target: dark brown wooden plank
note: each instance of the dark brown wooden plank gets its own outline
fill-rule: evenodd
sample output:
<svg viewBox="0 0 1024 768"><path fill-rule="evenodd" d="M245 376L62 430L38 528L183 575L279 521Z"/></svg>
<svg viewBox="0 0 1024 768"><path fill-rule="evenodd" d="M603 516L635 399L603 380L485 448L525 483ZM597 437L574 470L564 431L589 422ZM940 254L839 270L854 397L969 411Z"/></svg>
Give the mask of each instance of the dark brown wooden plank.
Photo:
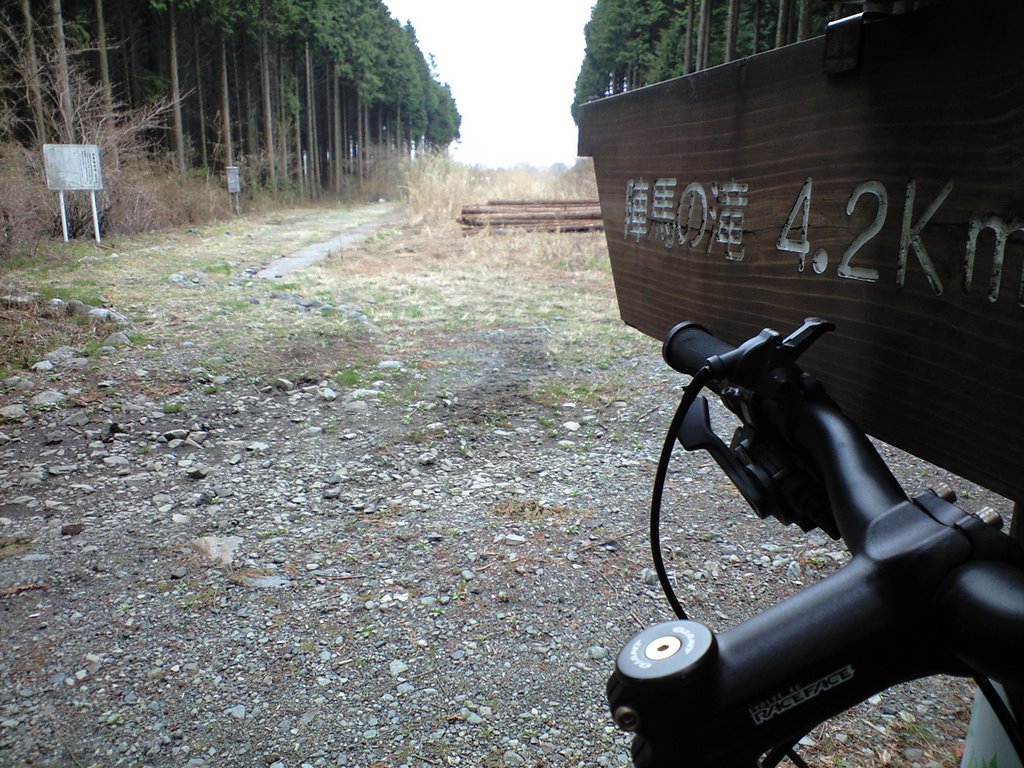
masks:
<svg viewBox="0 0 1024 768"><path fill-rule="evenodd" d="M1024 17L1020 4L980 3L933 8L867 23L863 30L860 67L831 77L823 72L824 37L582 107L579 154L593 155L620 310L624 321L659 339L675 322L694 318L734 344L769 326L785 332L812 314L837 321L838 331L822 340L804 361L842 405L872 434L1015 499L1024 498L1020 437L1024 432L1024 238L1018 228L1024 228L1024 50L1016 38ZM1002 270L993 269L997 228L1007 231ZM801 194L809 180L808 229L803 235ZM638 219L631 227L625 220L631 189ZM664 222L652 201L656 189L665 194ZM789 219L788 244L778 242ZM846 278L838 273L847 254ZM794 252L807 240L807 254ZM637 195L646 183L646 203Z"/></svg>
<svg viewBox="0 0 1024 768"><path fill-rule="evenodd" d="M599 204L597 200L529 201L510 201L491 201L485 205L473 204L464 206L457 221L465 227L489 227L501 229L519 229L532 231L573 232L603 230L603 220Z"/></svg>
<svg viewBox="0 0 1024 768"><path fill-rule="evenodd" d="M549 198L547 199L501 199L489 200L487 206L546 206L550 205L565 206L580 206L589 207L599 205L599 199L581 199L573 200Z"/></svg>

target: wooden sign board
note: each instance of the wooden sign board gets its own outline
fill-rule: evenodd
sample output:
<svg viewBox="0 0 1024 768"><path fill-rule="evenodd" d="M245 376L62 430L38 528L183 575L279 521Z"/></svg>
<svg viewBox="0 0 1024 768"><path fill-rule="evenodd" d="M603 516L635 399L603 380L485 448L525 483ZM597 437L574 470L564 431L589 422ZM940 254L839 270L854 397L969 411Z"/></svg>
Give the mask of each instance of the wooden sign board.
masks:
<svg viewBox="0 0 1024 768"><path fill-rule="evenodd" d="M844 409L871 434L1016 500L1024 499L1024 142L1024 50L1018 40L1024 17L1021 4L981 2L932 7L906 14L854 22L829 39L818 38L584 106L580 113L580 154L593 156L620 311L625 322L657 338L681 320L696 320L729 342L739 343L767 326L786 334L808 316L823 316L839 325L802 359Z"/></svg>

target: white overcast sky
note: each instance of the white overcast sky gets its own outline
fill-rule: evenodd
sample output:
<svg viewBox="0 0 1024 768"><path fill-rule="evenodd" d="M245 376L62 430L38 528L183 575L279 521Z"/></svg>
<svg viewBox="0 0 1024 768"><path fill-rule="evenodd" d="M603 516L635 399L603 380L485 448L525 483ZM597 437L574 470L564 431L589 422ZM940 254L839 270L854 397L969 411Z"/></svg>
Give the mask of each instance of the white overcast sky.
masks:
<svg viewBox="0 0 1024 768"><path fill-rule="evenodd" d="M424 56L434 55L438 80L449 84L462 118L460 143L452 146L452 155L462 163L496 168L527 164L545 168L554 163L574 164L576 158L577 132L569 112L584 51L583 30L596 0L384 0L392 15L403 24L412 22Z"/></svg>

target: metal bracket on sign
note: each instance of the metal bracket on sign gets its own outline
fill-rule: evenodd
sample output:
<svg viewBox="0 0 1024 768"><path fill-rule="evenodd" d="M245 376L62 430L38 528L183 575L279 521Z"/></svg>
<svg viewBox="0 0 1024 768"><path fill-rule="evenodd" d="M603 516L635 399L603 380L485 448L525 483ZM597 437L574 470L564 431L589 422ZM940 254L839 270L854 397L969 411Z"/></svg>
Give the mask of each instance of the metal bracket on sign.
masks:
<svg viewBox="0 0 1024 768"><path fill-rule="evenodd" d="M862 12L845 18L830 22L826 28L823 70L826 75L838 74L854 70L859 66L865 13Z"/></svg>

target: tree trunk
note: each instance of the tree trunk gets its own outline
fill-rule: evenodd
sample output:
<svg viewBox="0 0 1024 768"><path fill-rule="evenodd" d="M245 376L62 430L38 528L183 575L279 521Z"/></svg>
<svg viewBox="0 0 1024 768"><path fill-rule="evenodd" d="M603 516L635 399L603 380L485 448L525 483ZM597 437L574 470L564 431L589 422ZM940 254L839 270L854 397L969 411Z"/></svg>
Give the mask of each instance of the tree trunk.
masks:
<svg viewBox="0 0 1024 768"><path fill-rule="evenodd" d="M277 63L278 111L278 148L281 170L281 179L287 188L290 182L289 167L288 138L288 118L286 102L284 97L285 89L285 71L280 42L278 41L275 46Z"/></svg>
<svg viewBox="0 0 1024 768"><path fill-rule="evenodd" d="M810 30L812 19L812 5L811 0L800 0L799 5L799 19L797 33L797 41L806 40L810 35Z"/></svg>
<svg viewBox="0 0 1024 768"><path fill-rule="evenodd" d="M127 33L126 40L128 64L130 75L130 85L131 105L136 106L142 104L143 98L137 45L135 41L139 39L138 24L134 14L128 13L127 18Z"/></svg>
<svg viewBox="0 0 1024 768"><path fill-rule="evenodd" d="M313 144L310 149L311 157L311 164L316 180L318 197L322 194L325 180L325 175L323 171L323 163L325 156L320 140L321 132L320 126L325 123L327 105L323 103L323 118L317 109L318 103L314 103ZM312 75L314 83L316 78L315 67L315 61L312 65Z"/></svg>
<svg viewBox="0 0 1024 768"><path fill-rule="evenodd" d="M250 64L250 50L243 35L241 43L242 53L241 67L235 66L236 81L240 80L242 84L242 91L240 95L244 100L245 124L245 132L244 153L250 157L249 167L252 186L257 186L261 183L258 177L256 163L251 161L251 157L256 154L258 145L257 136L257 124L255 106L252 91L252 78L246 75L252 71Z"/></svg>
<svg viewBox="0 0 1024 768"><path fill-rule="evenodd" d="M780 48L790 43L789 32L791 24L792 6L792 0L779 0L779 4L778 21L777 25L775 47Z"/></svg>
<svg viewBox="0 0 1024 768"><path fill-rule="evenodd" d="M58 72L58 104L62 126L64 131L63 141L67 143L75 143L74 115L71 97L70 77L63 23L61 0L51 0L51 7Z"/></svg>
<svg viewBox="0 0 1024 768"><path fill-rule="evenodd" d="M710 32L710 0L701 0L700 11L700 22L698 38L697 63L696 69L699 71L708 67Z"/></svg>
<svg viewBox="0 0 1024 768"><path fill-rule="evenodd" d="M365 176L368 180L372 174L373 164L376 155L375 149L371 137L370 107L364 100L363 107L363 112L364 126L363 130L364 148L364 170Z"/></svg>
<svg viewBox="0 0 1024 768"><path fill-rule="evenodd" d="M275 193L278 189L274 144L273 115L271 97L271 84L268 40L265 25L266 0L260 6L261 8L261 27L259 35L261 79L264 122L264 145L266 153L271 187Z"/></svg>
<svg viewBox="0 0 1024 768"><path fill-rule="evenodd" d="M301 99L299 78L295 77L295 103L298 105L295 117L294 130L294 142L298 183L298 188L302 199L306 198L306 180L304 176L304 169L302 159L302 133L301 129L302 103Z"/></svg>
<svg viewBox="0 0 1024 768"><path fill-rule="evenodd" d="M101 80L105 112L109 115L113 110L113 102L106 39L106 33L103 12L103 0L95 0L95 7L97 30L97 43L99 58Z"/></svg>
<svg viewBox="0 0 1024 768"><path fill-rule="evenodd" d="M225 168L234 164L229 83L226 46L223 29L218 29L219 52L220 56L221 92L222 101L221 106L222 113L221 118L223 125L224 159Z"/></svg>
<svg viewBox="0 0 1024 768"><path fill-rule="evenodd" d="M364 109L361 96L357 88L356 95L356 109L357 129L356 144L357 176L359 180L359 185L361 190L364 171L364 126L363 115Z"/></svg>
<svg viewBox="0 0 1024 768"><path fill-rule="evenodd" d="M316 114L314 98L315 94L311 54L308 41L305 48L306 90L307 124L307 146L306 163L304 167L308 174L310 195L311 199L317 199L319 195L319 180L315 178L314 174L316 146Z"/></svg>
<svg viewBox="0 0 1024 768"><path fill-rule="evenodd" d="M683 74L687 75L693 72L693 48L694 36L693 32L694 24L694 4L695 0L687 0L687 13L686 32L684 54Z"/></svg>
<svg viewBox="0 0 1024 768"><path fill-rule="evenodd" d="M183 123L181 105L180 86L178 74L178 61L176 35L176 23L174 9L174 0L169 0L167 7L168 11L168 27L169 63L173 117L174 146L179 174L184 178L186 171Z"/></svg>
<svg viewBox="0 0 1024 768"><path fill-rule="evenodd" d="M335 194L340 197L342 190L343 162L341 120L342 120L340 79L336 70L333 73L333 146L332 155L334 160L333 165Z"/></svg>
<svg viewBox="0 0 1024 768"><path fill-rule="evenodd" d="M204 94L201 71L202 65L199 49L199 37L197 21L194 10L191 16L191 23L193 35L193 58L195 70L196 93L198 107L199 137L201 164L204 169L209 168L209 161L207 147L206 119L204 101Z"/></svg>
<svg viewBox="0 0 1024 768"><path fill-rule="evenodd" d="M39 66L35 44L35 37L33 20L28 0L21 0L21 9L24 21L26 45L28 60L28 71L26 75L29 100L33 116L36 140L40 146L47 142L47 135L39 77Z"/></svg>
<svg viewBox="0 0 1024 768"><path fill-rule="evenodd" d="M401 104L398 104L396 110L397 114L395 120L396 133L395 138L395 147L398 153L404 157L407 153L403 140Z"/></svg>
<svg viewBox="0 0 1024 768"><path fill-rule="evenodd" d="M730 62L736 58L736 43L739 11L738 6L738 0L729 0L725 44L724 62Z"/></svg>
<svg viewBox="0 0 1024 768"><path fill-rule="evenodd" d="M760 52L761 18L762 0L754 0L752 21L753 33L753 37L752 54L756 54Z"/></svg>
<svg viewBox="0 0 1024 768"><path fill-rule="evenodd" d="M324 157L326 165L325 186L329 189L333 189L335 182L334 170L335 160L333 156L334 106L334 94L332 74L332 66L329 62L326 67L325 76L326 98L324 105L325 142L324 151Z"/></svg>
<svg viewBox="0 0 1024 768"><path fill-rule="evenodd" d="M342 141L345 163L341 171L351 173L351 148L350 131L349 100L345 96L344 88L342 91Z"/></svg>

